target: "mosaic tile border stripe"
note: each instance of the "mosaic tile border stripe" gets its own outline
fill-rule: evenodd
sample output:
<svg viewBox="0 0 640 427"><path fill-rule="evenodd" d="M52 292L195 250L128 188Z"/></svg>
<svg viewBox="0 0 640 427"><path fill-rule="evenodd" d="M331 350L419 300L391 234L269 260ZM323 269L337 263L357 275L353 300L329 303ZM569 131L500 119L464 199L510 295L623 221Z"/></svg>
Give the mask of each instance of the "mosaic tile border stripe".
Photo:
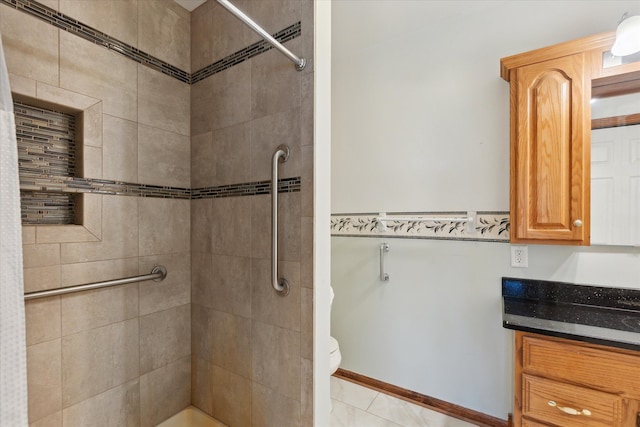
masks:
<svg viewBox="0 0 640 427"><path fill-rule="evenodd" d="M192 84L202 80L212 75L239 64L255 56L274 48L264 40L255 43L191 74L96 29L33 0L0 0L0 3L26 13L65 31L76 35L88 41L106 48L148 67L188 84ZM277 41L284 43L301 35L301 23L300 21L272 35Z"/></svg>
<svg viewBox="0 0 640 427"><path fill-rule="evenodd" d="M214 187L200 188L191 190L191 199L219 198L271 194L271 180L266 181L261 181L252 183L229 185ZM278 193L282 193L299 192L301 185L301 177L295 177L293 178L285 178L278 181Z"/></svg>
<svg viewBox="0 0 640 427"><path fill-rule="evenodd" d="M29 0L0 0L0 2L48 23L56 27L78 36L86 40L123 55L135 61L186 83L190 83L190 74L176 67L146 53L105 33L80 22L66 15L35 1Z"/></svg>
<svg viewBox="0 0 640 427"><path fill-rule="evenodd" d="M345 237L382 237L420 239L436 239L493 242L509 243L510 221L509 212L476 212L476 226L470 233L465 223L446 220L452 216L466 216L467 212L413 212L411 213L394 213L386 215L386 230L382 230L379 214L367 213L343 214L332 214L331 219L331 235ZM444 220L421 221L405 219L414 216L442 217ZM393 216L405 218L394 220Z"/></svg>
<svg viewBox="0 0 640 427"><path fill-rule="evenodd" d="M246 61L260 54L275 48L263 40L251 45L203 68L195 72L191 76L191 84L194 84L210 76ZM293 39L301 34L301 23L300 21L295 24L280 31L272 35L280 44Z"/></svg>
<svg viewBox="0 0 640 427"><path fill-rule="evenodd" d="M182 199L198 199L248 196L264 194L271 194L271 181L265 181L195 189L120 182L109 180L75 177L53 176L46 176L31 174L23 174L20 178L20 190L59 193L88 193L112 195ZM301 177L295 177L278 180L278 193L295 192L300 192Z"/></svg>

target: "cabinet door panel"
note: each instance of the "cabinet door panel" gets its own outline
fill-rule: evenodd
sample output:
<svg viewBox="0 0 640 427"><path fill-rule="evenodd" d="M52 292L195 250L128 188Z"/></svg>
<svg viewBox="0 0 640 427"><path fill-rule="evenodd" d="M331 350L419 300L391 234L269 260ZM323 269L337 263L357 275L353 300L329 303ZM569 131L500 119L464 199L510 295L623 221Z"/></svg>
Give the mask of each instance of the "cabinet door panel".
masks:
<svg viewBox="0 0 640 427"><path fill-rule="evenodd" d="M515 103L517 111L515 129L517 135L512 146L514 159L513 170L515 183L512 204L512 241L572 241L577 244L589 244L589 154L590 132L583 123L588 123L585 91L590 91L585 85L583 53L560 58L518 68L516 72L516 96Z"/></svg>

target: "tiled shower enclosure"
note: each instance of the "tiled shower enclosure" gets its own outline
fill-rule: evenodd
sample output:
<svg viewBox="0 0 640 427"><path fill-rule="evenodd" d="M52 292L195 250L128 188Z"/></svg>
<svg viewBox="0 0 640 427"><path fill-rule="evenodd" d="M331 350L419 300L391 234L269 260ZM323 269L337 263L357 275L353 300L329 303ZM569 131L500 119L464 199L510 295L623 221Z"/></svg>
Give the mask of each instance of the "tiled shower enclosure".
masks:
<svg viewBox="0 0 640 427"><path fill-rule="evenodd" d="M165 264L169 276L162 282L149 282L30 301L26 304L29 402L29 421L32 426L153 426L191 404L231 426L312 425L312 396L313 54L313 2L309 0L238 0L233 3L310 62L302 73L275 50L269 50L252 31L212 0L190 13L171 0L0 0L0 27L15 101L36 107L51 109L75 116L76 166L71 177L40 171L21 177L23 187L52 197L73 194L80 210L64 224L37 223L23 225L25 293L148 273L155 264ZM280 269L293 287L288 298L279 297L270 288L270 161L276 146L289 144L293 155L280 169Z"/></svg>

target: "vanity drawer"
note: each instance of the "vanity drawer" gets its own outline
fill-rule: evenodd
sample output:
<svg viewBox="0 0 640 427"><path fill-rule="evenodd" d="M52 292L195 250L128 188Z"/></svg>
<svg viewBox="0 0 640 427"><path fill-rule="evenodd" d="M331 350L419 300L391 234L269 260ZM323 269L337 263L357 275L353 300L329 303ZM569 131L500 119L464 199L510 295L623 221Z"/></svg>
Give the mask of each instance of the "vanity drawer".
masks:
<svg viewBox="0 0 640 427"><path fill-rule="evenodd" d="M621 394L627 397L640 398L640 357L634 354L618 351L609 351L598 348L586 346L584 343L572 344L566 341L523 335L522 340L522 370L525 372L587 386L616 394Z"/></svg>
<svg viewBox="0 0 640 427"><path fill-rule="evenodd" d="M526 418L555 426L570 427L578 426L585 427L613 427L622 426L623 398L620 396L586 388L554 381L526 374L522 376L522 415ZM535 426L537 424L526 424L522 424Z"/></svg>

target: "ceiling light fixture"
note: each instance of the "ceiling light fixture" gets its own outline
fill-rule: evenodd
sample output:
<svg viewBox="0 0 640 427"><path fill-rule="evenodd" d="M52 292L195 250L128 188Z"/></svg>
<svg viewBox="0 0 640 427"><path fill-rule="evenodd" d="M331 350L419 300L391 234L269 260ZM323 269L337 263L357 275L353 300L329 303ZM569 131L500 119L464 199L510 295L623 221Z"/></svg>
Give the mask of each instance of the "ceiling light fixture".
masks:
<svg viewBox="0 0 640 427"><path fill-rule="evenodd" d="M615 56L624 56L633 54L640 51L640 15L628 17L626 12L622 17L622 19L617 28L615 42L611 50L611 54Z"/></svg>

